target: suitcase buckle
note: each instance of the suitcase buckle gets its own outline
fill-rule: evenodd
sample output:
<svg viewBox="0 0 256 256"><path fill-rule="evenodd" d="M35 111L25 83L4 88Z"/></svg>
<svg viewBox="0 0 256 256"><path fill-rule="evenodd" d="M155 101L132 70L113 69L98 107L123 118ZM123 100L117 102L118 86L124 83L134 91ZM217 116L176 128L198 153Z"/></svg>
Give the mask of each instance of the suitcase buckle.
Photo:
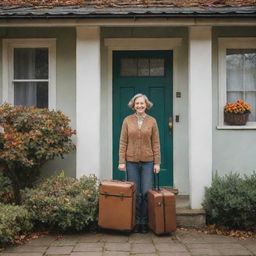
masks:
<svg viewBox="0 0 256 256"><path fill-rule="evenodd" d="M120 197L122 201L124 198L124 193L120 193Z"/></svg>

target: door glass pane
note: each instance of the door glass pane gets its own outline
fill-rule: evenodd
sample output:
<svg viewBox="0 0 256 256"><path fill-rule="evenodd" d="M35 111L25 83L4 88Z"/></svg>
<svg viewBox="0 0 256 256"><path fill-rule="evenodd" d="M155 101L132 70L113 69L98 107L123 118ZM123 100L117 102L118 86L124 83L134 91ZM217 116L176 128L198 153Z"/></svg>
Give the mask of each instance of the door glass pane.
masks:
<svg viewBox="0 0 256 256"><path fill-rule="evenodd" d="M138 59L138 76L149 76L149 59L147 58L142 58Z"/></svg>
<svg viewBox="0 0 256 256"><path fill-rule="evenodd" d="M15 82L14 85L14 105L35 106L41 108L48 108L48 82Z"/></svg>
<svg viewBox="0 0 256 256"><path fill-rule="evenodd" d="M162 58L151 58L150 61L150 76L164 76L164 59Z"/></svg>
<svg viewBox="0 0 256 256"><path fill-rule="evenodd" d="M48 49L46 48L15 48L14 51L14 79L48 79Z"/></svg>
<svg viewBox="0 0 256 256"><path fill-rule="evenodd" d="M121 59L121 73L120 71L121 76L137 76L137 59L131 58L125 58Z"/></svg>

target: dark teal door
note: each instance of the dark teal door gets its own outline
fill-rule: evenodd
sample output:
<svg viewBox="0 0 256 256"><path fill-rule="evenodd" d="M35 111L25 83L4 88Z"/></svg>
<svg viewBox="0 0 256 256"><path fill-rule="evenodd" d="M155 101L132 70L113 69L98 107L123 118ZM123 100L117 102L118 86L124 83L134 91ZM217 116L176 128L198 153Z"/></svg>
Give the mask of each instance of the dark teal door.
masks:
<svg viewBox="0 0 256 256"><path fill-rule="evenodd" d="M123 119L128 115L134 112L127 107L129 101L135 94L140 93L147 95L149 99L154 105L148 114L156 118L159 129L161 145L161 163L160 186L173 186L173 138L168 126L168 121L172 114L172 51L115 51L113 54L113 179L124 179L124 173L117 170L118 164L119 138Z"/></svg>

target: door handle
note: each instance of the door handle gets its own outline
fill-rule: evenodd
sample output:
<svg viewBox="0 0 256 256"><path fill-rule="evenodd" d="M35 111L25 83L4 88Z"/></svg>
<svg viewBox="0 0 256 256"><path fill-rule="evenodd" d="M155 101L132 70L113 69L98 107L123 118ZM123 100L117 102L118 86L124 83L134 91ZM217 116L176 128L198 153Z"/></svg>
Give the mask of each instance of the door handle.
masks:
<svg viewBox="0 0 256 256"><path fill-rule="evenodd" d="M168 122L168 132L170 136L172 135L173 123L173 118L171 117L169 117Z"/></svg>

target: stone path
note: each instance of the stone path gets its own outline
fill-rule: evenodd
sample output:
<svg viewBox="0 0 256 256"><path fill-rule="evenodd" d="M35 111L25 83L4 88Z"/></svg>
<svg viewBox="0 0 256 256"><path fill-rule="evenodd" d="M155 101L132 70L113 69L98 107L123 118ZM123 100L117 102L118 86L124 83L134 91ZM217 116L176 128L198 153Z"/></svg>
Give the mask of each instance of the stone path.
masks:
<svg viewBox="0 0 256 256"><path fill-rule="evenodd" d="M133 234L126 236L120 234L106 233L90 233L75 235L65 235L60 239L52 235L48 235L31 241L24 245L10 247L0 253L0 256L186 256L223 255L227 256L232 255L240 256L249 255L256 255L256 240L250 239L244 240L240 240L233 238L220 235L213 235L205 234L194 231L184 231L178 230L171 236L156 236L152 233L144 234Z"/></svg>

